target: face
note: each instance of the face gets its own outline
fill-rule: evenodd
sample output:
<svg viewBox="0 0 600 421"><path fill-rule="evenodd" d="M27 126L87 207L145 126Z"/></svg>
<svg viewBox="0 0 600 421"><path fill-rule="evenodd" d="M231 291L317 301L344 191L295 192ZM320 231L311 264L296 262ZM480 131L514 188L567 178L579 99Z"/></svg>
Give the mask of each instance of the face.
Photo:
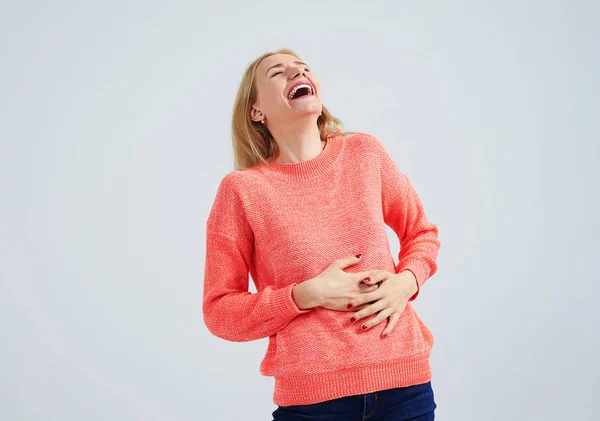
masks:
<svg viewBox="0 0 600 421"><path fill-rule="evenodd" d="M251 113L252 120L257 121L265 119L265 124L270 125L300 118L314 118L315 123L322 111L321 90L319 80L312 72L309 66L293 55L285 54L274 54L262 60L256 69L255 82L258 94ZM308 83L311 87L310 91L306 88L297 89L293 98L288 98L292 88L299 82ZM262 111L262 115L257 112Z"/></svg>

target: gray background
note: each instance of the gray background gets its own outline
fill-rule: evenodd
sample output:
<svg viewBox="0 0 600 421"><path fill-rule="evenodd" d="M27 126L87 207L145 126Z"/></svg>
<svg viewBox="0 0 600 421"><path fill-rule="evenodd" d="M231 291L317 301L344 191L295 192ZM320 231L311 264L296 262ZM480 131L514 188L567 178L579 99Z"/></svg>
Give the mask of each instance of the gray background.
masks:
<svg viewBox="0 0 600 421"><path fill-rule="evenodd" d="M593 400L599 398L598 224L599 62L598 2L517 1L339 2L142 2L21 1L0 6L2 61L1 69L0 230L0 420L271 420L273 381L257 371L268 340L234 344L211 336L202 323L204 226L219 180L232 169L230 122L233 101L244 67L261 53L285 46L296 50L321 79L325 105L353 131L368 132L380 139L421 196L429 219L440 227L439 271L426 284L414 306L435 337L432 361L439 420L596 420ZM399 252L398 240L388 231L393 253Z"/></svg>

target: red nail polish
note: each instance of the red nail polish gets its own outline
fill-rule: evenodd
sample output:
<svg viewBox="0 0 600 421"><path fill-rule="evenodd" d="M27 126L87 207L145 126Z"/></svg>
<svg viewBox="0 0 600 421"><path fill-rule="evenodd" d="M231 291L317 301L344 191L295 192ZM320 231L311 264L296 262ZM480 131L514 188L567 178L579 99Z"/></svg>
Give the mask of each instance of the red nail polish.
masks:
<svg viewBox="0 0 600 421"><path fill-rule="evenodd" d="M354 315L351 319L351 323L352 322L356 321L356 317Z"/></svg>
<svg viewBox="0 0 600 421"><path fill-rule="evenodd" d="M370 282L370 277L368 277L363 280L366 282Z"/></svg>
<svg viewBox="0 0 600 421"><path fill-rule="evenodd" d="M384 337L388 336L387 335L387 333L385 333L381 336Z"/></svg>
<svg viewBox="0 0 600 421"><path fill-rule="evenodd" d="M364 325L362 326L363 330L366 330L368 328L366 327L368 326Z"/></svg>
<svg viewBox="0 0 600 421"><path fill-rule="evenodd" d="M352 303L349 303L347 306L348 310L349 309L353 307Z"/></svg>
<svg viewBox="0 0 600 421"><path fill-rule="evenodd" d="M360 258L362 255L363 254L359 253L355 255L357 258Z"/></svg>

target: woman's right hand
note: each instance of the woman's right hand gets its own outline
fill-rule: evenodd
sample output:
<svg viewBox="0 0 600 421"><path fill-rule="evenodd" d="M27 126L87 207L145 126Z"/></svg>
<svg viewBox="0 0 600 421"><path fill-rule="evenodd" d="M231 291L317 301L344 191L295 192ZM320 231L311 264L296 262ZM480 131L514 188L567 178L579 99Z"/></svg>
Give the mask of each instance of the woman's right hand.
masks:
<svg viewBox="0 0 600 421"><path fill-rule="evenodd" d="M380 284L367 285L363 283L364 279L370 276L373 271L366 271L353 273L344 271L343 269L359 262L361 259L355 256L336 260L320 274L312 280L319 293L319 306L328 309L342 311L357 311L371 304L367 303L350 309L347 308L348 303L358 295L376 290Z"/></svg>

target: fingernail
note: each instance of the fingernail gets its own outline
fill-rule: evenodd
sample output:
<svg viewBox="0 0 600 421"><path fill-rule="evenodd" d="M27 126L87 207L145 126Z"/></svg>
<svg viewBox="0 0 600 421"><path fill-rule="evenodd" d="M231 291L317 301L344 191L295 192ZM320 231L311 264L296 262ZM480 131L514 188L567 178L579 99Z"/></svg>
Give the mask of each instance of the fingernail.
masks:
<svg viewBox="0 0 600 421"><path fill-rule="evenodd" d="M368 277L363 280L366 282L370 282L370 277Z"/></svg>
<svg viewBox="0 0 600 421"><path fill-rule="evenodd" d="M367 328L366 324L365 326L364 324L362 327L363 330L366 330Z"/></svg>
<svg viewBox="0 0 600 421"><path fill-rule="evenodd" d="M360 253L359 253L354 256L358 258L359 258L363 255Z"/></svg>
<svg viewBox="0 0 600 421"><path fill-rule="evenodd" d="M353 307L352 303L349 303L347 306L348 310L349 309Z"/></svg>
<svg viewBox="0 0 600 421"><path fill-rule="evenodd" d="M356 321L356 317L354 315L351 319L351 323L352 322Z"/></svg>
<svg viewBox="0 0 600 421"><path fill-rule="evenodd" d="M386 337L387 335L387 333L385 333L381 335L383 336L381 337Z"/></svg>

